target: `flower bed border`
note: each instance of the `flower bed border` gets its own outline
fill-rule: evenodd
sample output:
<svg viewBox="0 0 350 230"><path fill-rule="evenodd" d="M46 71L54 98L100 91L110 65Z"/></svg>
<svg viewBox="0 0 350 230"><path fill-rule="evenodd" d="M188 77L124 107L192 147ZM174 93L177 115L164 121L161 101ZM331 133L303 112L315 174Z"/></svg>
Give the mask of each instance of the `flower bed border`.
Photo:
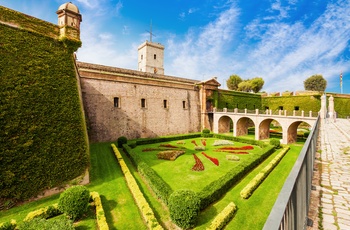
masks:
<svg viewBox="0 0 350 230"><path fill-rule="evenodd" d="M119 151L115 145L116 144L111 144L114 153L116 157L121 168L130 191L134 198L134 200L138 207L143 218L146 223L147 227L150 229L163 229L156 218L153 211L149 205L138 185L135 179L132 175L123 159L123 158Z"/></svg>

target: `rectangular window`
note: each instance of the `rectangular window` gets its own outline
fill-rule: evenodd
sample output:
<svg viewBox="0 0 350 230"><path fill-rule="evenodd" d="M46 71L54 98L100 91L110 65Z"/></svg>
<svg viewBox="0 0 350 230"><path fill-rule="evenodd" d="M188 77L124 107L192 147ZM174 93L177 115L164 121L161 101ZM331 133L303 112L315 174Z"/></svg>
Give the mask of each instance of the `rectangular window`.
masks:
<svg viewBox="0 0 350 230"><path fill-rule="evenodd" d="M146 108L146 99L142 98L141 101L141 106L142 108Z"/></svg>
<svg viewBox="0 0 350 230"><path fill-rule="evenodd" d="M186 109L186 101L182 101L183 109Z"/></svg>
<svg viewBox="0 0 350 230"><path fill-rule="evenodd" d="M156 54L154 54L154 59L156 59Z"/></svg>
<svg viewBox="0 0 350 230"><path fill-rule="evenodd" d="M163 107L166 108L168 107L168 104L167 100L163 100Z"/></svg>
<svg viewBox="0 0 350 230"><path fill-rule="evenodd" d="M114 107L119 108L120 108L120 102L119 97L114 97Z"/></svg>

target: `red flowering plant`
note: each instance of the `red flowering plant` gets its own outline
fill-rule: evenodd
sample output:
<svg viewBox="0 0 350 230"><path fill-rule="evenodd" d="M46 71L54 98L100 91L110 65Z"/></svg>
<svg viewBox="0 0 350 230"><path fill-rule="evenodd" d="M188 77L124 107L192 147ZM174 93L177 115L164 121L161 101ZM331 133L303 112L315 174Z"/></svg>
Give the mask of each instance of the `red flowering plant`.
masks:
<svg viewBox="0 0 350 230"><path fill-rule="evenodd" d="M195 140L193 140L190 142L196 146L198 146Z"/></svg>
<svg viewBox="0 0 350 230"><path fill-rule="evenodd" d="M194 154L193 155L195 160L195 164L192 168L193 171L202 171L204 170L204 166L201 160Z"/></svg>
<svg viewBox="0 0 350 230"><path fill-rule="evenodd" d="M173 148L179 148L176 146L174 146L170 144L161 144L158 146L162 147Z"/></svg>
<svg viewBox="0 0 350 230"><path fill-rule="evenodd" d="M206 153L202 152L202 154L216 165L219 166L219 162L217 158L214 158L207 155Z"/></svg>
<svg viewBox="0 0 350 230"><path fill-rule="evenodd" d="M205 139L201 139L201 142L203 146L206 146L206 140Z"/></svg>

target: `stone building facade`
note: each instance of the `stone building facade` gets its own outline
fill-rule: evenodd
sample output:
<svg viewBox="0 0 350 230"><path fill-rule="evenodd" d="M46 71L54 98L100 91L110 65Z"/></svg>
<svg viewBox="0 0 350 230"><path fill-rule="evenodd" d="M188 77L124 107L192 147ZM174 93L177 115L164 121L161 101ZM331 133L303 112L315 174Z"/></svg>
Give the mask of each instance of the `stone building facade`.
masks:
<svg viewBox="0 0 350 230"><path fill-rule="evenodd" d="M206 109L202 107L205 103L200 101L207 101L203 97L208 89L207 84L212 88L215 84L216 90L219 85L215 79L204 82L188 79L131 70L92 64L89 63L77 62L78 71L80 76L80 80L84 106L88 122L89 137L92 142L111 141L115 140L121 136L125 136L130 139L139 138L144 138L201 131L205 122L203 123L208 117Z"/></svg>

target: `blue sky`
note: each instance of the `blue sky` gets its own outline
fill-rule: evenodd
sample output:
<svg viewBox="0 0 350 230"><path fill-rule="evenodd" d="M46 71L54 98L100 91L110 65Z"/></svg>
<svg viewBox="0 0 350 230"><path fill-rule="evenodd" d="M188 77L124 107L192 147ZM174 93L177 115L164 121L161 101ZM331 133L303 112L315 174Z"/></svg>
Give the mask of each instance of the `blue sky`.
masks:
<svg viewBox="0 0 350 230"><path fill-rule="evenodd" d="M278 92L304 90L303 81L314 74L322 74L328 83L327 92L341 93L339 77L343 71L343 93L350 94L350 0L261 0L257 1L237 0L173 0L165 1L147 0L143 1L131 0L76 0L72 3L78 6L83 18L81 26L81 39L84 45L77 51L77 57L81 61L137 70L137 46L149 39L150 22L152 21L153 41L165 45L165 54L164 67L166 75L202 80L216 77L221 84L221 88L226 88L226 80L234 73L245 79L261 76L265 81L263 92ZM56 24L57 20L56 11L60 5L68 1L56 0L0 0L1 5Z"/></svg>

